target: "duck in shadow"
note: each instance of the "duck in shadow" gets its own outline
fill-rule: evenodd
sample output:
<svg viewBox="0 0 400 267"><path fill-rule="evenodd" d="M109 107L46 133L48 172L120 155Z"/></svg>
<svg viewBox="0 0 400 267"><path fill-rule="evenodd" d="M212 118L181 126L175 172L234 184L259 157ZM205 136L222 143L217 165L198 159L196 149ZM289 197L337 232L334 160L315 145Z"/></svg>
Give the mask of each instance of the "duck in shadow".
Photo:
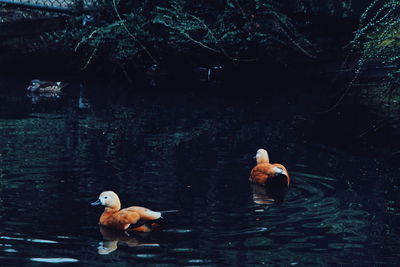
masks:
<svg viewBox="0 0 400 267"><path fill-rule="evenodd" d="M59 81L57 82L47 81L43 81L36 79L32 80L31 80L27 88L27 90L31 93L61 93L61 90L68 85L67 83L63 83Z"/></svg>
<svg viewBox="0 0 400 267"><path fill-rule="evenodd" d="M147 208L136 206L132 206L127 208L121 209L121 203L117 194L112 191L103 191L96 202L91 203L91 205L101 205L105 206L104 212L100 215L99 224L102 226L117 230L129 231L148 232L160 228L166 222L162 215L166 213L177 212L177 210L161 211L153 211Z"/></svg>
<svg viewBox="0 0 400 267"><path fill-rule="evenodd" d="M80 88L78 102L78 108L82 110L86 110L92 107L88 99L85 95L85 89L83 85L84 84L80 84Z"/></svg>
<svg viewBox="0 0 400 267"><path fill-rule="evenodd" d="M216 81L220 80L222 75L223 67L219 65L210 65L212 66L202 67L197 67L193 68L193 71L195 79L202 82L207 82Z"/></svg>
<svg viewBox="0 0 400 267"><path fill-rule="evenodd" d="M282 202L287 192L288 188L290 184L290 178L288 173L285 167L281 164L277 163L271 164L269 160L268 152L264 149L258 149L256 156L255 156L257 164L251 171L249 179L254 185L253 188L253 199L255 203L260 202L260 203L271 200L275 201Z"/></svg>
<svg viewBox="0 0 400 267"><path fill-rule="evenodd" d="M125 231L120 231L105 227L99 225L100 232L104 240L99 242L98 250L98 254L102 255L106 255L118 249L118 245L121 244L126 245L130 247L159 247L159 243L152 243L140 242L138 237L132 235L132 234Z"/></svg>

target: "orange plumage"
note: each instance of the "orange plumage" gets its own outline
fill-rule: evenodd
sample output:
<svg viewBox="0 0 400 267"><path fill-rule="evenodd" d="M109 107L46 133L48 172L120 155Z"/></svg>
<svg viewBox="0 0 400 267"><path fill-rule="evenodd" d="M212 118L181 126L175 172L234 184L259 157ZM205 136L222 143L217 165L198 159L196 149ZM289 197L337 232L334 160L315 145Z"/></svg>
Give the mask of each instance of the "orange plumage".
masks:
<svg viewBox="0 0 400 267"><path fill-rule="evenodd" d="M154 211L143 207L133 206L127 208L121 209L121 204L119 198L117 194L111 191L105 191L100 194L99 199L95 202L91 203L91 205L101 205L105 206L104 212L102 214L99 220L100 225L119 230L131 230L135 231L148 232L155 228L159 225L159 222L163 220L162 216L162 212Z"/></svg>
<svg viewBox="0 0 400 267"><path fill-rule="evenodd" d="M283 165L278 163L272 164L270 163L267 151L263 149L259 149L255 157L257 162L257 164L252 170L250 174L249 180L257 184L265 186L272 185L284 185L288 186L290 183L290 178L286 169Z"/></svg>

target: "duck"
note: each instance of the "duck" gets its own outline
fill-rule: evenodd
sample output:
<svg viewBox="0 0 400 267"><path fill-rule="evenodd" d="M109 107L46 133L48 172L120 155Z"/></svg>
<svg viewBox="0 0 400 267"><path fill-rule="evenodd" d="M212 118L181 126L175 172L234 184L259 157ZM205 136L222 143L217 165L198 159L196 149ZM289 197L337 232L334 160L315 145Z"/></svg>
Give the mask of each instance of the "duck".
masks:
<svg viewBox="0 0 400 267"><path fill-rule="evenodd" d="M268 152L264 149L260 148L257 151L255 158L257 163L255 167L252 168L249 179L252 182L259 185L267 187L280 187L285 188L290 185L290 177L286 168L281 164L277 163L271 164L269 160Z"/></svg>
<svg viewBox="0 0 400 267"><path fill-rule="evenodd" d="M173 212L177 212L177 210L161 211L153 211L147 208L138 206L133 206L122 209L120 200L117 194L112 191L103 191L96 202L91 203L92 206L101 205L105 206L104 212L101 215L99 221L99 225L113 229L118 230L126 231L149 232L158 228L159 228L164 221L163 214Z"/></svg>
<svg viewBox="0 0 400 267"><path fill-rule="evenodd" d="M68 84L60 82L61 81L56 82L48 81L43 81L36 79L30 81L29 86L28 85L27 90L33 93L60 93L62 88L66 87Z"/></svg>
<svg viewBox="0 0 400 267"><path fill-rule="evenodd" d="M193 71L196 79L202 82L207 82L220 80L223 69L223 67L219 65L210 65L212 66L202 67L197 67L193 68Z"/></svg>

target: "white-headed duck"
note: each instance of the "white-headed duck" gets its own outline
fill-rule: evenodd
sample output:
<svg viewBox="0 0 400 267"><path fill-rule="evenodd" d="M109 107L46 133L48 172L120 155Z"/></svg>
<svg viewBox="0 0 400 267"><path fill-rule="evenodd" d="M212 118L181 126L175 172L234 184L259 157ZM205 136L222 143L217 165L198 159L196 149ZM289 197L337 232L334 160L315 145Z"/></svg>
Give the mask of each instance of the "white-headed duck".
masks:
<svg viewBox="0 0 400 267"><path fill-rule="evenodd" d="M290 178L286 169L282 164L277 163L271 164L269 158L267 151L264 149L258 149L257 153L255 157L257 162L257 164L252 170L250 174L249 180L257 184L265 186L288 186L290 183Z"/></svg>
<svg viewBox="0 0 400 267"><path fill-rule="evenodd" d="M27 90L33 93L60 93L62 88L66 87L68 84L60 82L45 81L37 80L39 79L35 79L33 80L32 80L27 88Z"/></svg>
<svg viewBox="0 0 400 267"><path fill-rule="evenodd" d="M147 208L136 206L132 206L127 208L121 209L121 204L118 195L112 191L106 191L101 193L97 201L90 204L93 205L101 205L105 206L104 212L102 214L99 220L99 224L103 226L118 230L128 230L144 232L148 232L159 227L163 220L162 214L169 212L176 212L175 210L169 211L153 211Z"/></svg>

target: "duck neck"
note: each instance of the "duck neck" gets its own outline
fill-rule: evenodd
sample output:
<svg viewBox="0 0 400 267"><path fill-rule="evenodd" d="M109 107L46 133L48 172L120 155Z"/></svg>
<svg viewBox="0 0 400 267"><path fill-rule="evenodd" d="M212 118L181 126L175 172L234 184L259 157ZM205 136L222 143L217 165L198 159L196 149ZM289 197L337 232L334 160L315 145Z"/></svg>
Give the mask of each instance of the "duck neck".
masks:
<svg viewBox="0 0 400 267"><path fill-rule="evenodd" d="M105 208L105 211L114 212L119 211L121 208L121 203L118 197L116 196L112 201L108 202Z"/></svg>
<svg viewBox="0 0 400 267"><path fill-rule="evenodd" d="M105 219L111 216L115 213L119 211L119 209L112 208L110 207L106 207L103 212L100 218L100 222L101 222Z"/></svg>
<svg viewBox="0 0 400 267"><path fill-rule="evenodd" d="M114 213L119 211L120 210L120 206L113 206L111 207L105 207L105 208L104 212L107 213Z"/></svg>
<svg viewBox="0 0 400 267"><path fill-rule="evenodd" d="M263 155L260 155L257 159L257 164L260 164L267 163L268 165L269 161L269 157L267 153Z"/></svg>

